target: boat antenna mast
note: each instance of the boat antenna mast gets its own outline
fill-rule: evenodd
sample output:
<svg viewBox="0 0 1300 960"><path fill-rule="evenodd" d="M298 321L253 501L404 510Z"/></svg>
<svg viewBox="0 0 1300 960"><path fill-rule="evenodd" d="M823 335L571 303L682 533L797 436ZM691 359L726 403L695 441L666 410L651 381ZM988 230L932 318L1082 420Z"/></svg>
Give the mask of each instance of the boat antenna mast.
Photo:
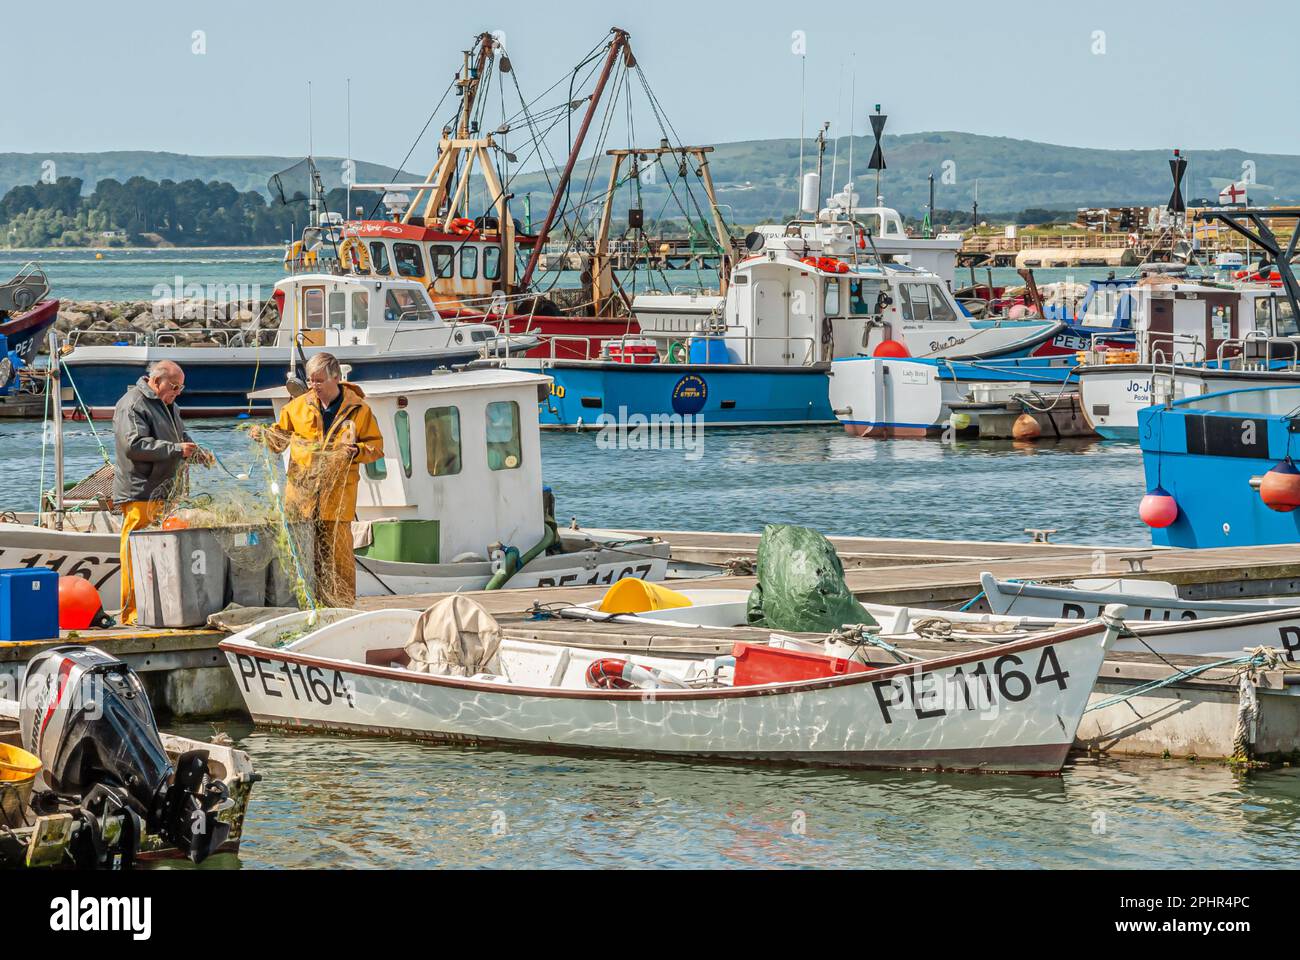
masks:
<svg viewBox="0 0 1300 960"><path fill-rule="evenodd" d="M601 71L589 100L583 120L577 132L542 225L535 239L520 285L525 291L529 288L541 254L560 209L571 179L576 162L610 76L618 57L622 55L628 69L636 65L630 46L630 34L615 26L611 31L612 35Z"/></svg>

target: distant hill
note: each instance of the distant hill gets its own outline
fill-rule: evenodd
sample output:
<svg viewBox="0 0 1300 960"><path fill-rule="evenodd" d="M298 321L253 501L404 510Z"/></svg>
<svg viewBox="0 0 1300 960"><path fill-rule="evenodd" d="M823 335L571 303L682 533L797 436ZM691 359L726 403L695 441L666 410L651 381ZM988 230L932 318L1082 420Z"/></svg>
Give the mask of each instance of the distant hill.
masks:
<svg viewBox="0 0 1300 960"><path fill-rule="evenodd" d="M1082 206L1162 204L1170 196L1169 150L1099 150L955 132L928 132L884 137L886 164L881 191L887 204L915 217L927 201L927 175L936 175L936 207L956 210L969 209L977 179L981 212L1013 212L1031 208L1067 210ZM82 177L85 193L106 176L124 180L137 174L152 179L228 181L238 190L265 191L267 177L301 158L273 157L204 157L162 152L122 151L102 153L0 154L0 195L16 184L32 184L41 174L41 162L53 159L58 176ZM792 214L797 204L798 139L736 142L718 145L710 162L720 199L731 222L749 224ZM1240 180L1245 160L1255 163L1255 182L1270 185L1252 190L1253 202L1300 201L1300 157L1220 150L1183 152L1190 163L1184 191L1188 199L1217 196L1218 189L1210 180ZM651 220L681 216L661 176L658 183L642 183L641 204ZM517 198L532 193L534 225L541 219L549 193L546 174L539 172L516 177L511 187ZM856 181L864 204L874 195L874 178L864 169L870 153L870 138L857 138L853 147ZM824 195L840 189L848 178L848 139L839 142L838 162L832 183L832 148L828 146L824 167ZM383 182L395 177L391 168L358 160L358 176L362 182ZM327 189L340 185L341 158L318 158ZM600 161L592 192L598 196L604 188L607 160ZM815 145L805 144L805 170L815 169ZM624 186L616 204L620 210L629 206L634 193ZM581 202L580 187L575 187L569 202ZM956 182L941 181L947 168ZM422 178L408 172L401 179ZM594 214L597 203L583 209Z"/></svg>
<svg viewBox="0 0 1300 960"><path fill-rule="evenodd" d="M32 184L41 178L45 161L54 161L56 177L77 177L83 180L83 193L89 194L101 179L111 178L124 182L131 177L142 176L153 181L168 179L178 182L190 179L230 182L239 192L254 190L266 194L268 177L300 161L302 157L253 156L249 157L198 156L154 151L113 151L97 153L0 153L0 197L13 186ZM342 181L343 159L336 157L317 157L316 162L327 190L340 186ZM357 160L357 182L386 182L394 179L395 171L390 167ZM424 174L407 174L401 178L421 180Z"/></svg>
<svg viewBox="0 0 1300 960"><path fill-rule="evenodd" d="M1159 205L1168 201L1172 185L1168 163L1172 150L1100 150L954 132L932 132L884 137L883 147L887 166L880 181L885 203L909 215L920 216L928 198L927 176L933 172L936 182L935 204L938 209L969 210L977 179L981 212L1013 212L1033 208L1068 210L1086 206ZM729 204L728 219L744 224L793 214L798 202L796 182L799 160L798 139L736 142L718 145L709 162L721 204ZM1211 180L1241 180L1243 161L1254 161L1256 183L1270 185L1251 190L1252 202L1300 201L1300 156L1256 154L1235 150L1183 151L1189 165L1184 184L1185 198L1217 198L1218 188ZM872 143L866 137L853 140L853 161L857 190L864 206L874 197L874 174L865 169ZM824 163L823 195L840 190L848 179L849 139L841 139L832 183L832 146L828 144ZM668 195L661 186L643 186L643 205L652 216ZM514 193L546 191L545 178L539 174L516 179ZM816 170L816 147L810 140L805 146L805 171ZM956 183L943 183L944 169L950 169ZM628 205L625 187L617 205ZM602 190L607 173L597 175Z"/></svg>

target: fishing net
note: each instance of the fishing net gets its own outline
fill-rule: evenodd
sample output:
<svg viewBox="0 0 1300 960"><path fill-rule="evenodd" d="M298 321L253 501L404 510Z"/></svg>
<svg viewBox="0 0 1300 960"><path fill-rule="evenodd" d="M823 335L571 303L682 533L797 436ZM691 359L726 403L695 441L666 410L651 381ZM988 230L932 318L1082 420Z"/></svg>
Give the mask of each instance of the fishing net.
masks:
<svg viewBox="0 0 1300 960"><path fill-rule="evenodd" d="M875 619L855 598L845 582L842 564L832 544L820 533L812 529L789 525L766 525L761 535L757 560L757 583L748 598L747 619L750 624L785 631L825 633L853 624L877 625Z"/></svg>
<svg viewBox="0 0 1300 960"><path fill-rule="evenodd" d="M314 166L310 159L304 159L283 170L272 175L267 182L267 190L271 197L273 204L287 205L306 202L313 193L314 185L313 180Z"/></svg>
<svg viewBox="0 0 1300 960"><path fill-rule="evenodd" d="M206 451L206 463L193 459L182 462L164 500L158 522L164 530L193 531L189 536L225 557L221 572L227 579L227 592L234 602L247 606L294 606L311 611L323 606L351 606L355 598L355 572L350 521L317 521L321 511L337 516L351 463L346 424L338 430L341 440L327 445L265 431L261 442L244 427L238 429L242 441L219 455ZM290 454L287 472L280 453L287 449Z"/></svg>

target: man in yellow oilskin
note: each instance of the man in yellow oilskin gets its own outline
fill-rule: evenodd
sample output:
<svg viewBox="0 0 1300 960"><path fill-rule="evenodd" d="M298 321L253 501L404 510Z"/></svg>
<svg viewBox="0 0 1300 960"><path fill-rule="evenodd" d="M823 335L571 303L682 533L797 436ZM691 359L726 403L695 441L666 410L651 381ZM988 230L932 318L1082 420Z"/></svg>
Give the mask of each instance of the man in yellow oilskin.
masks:
<svg viewBox="0 0 1300 960"><path fill-rule="evenodd" d="M355 517L360 464L375 462L384 456L382 434L360 387L343 381L340 364L333 355L323 352L310 356L305 367L309 390L285 405L275 426L250 432L277 453L289 448L290 454L284 508L291 519L309 519L315 522L315 563L317 600L331 606L350 606L355 600L355 564L351 523Z"/></svg>

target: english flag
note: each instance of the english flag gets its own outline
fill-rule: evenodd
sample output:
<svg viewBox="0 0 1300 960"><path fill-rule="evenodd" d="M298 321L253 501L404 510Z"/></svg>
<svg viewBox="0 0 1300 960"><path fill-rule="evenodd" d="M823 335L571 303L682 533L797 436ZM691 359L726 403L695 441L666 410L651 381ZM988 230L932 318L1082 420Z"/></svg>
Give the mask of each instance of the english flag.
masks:
<svg viewBox="0 0 1300 960"><path fill-rule="evenodd" d="M1248 183L1244 181L1232 183L1219 192L1219 201L1221 205L1239 205L1247 203L1247 189Z"/></svg>

